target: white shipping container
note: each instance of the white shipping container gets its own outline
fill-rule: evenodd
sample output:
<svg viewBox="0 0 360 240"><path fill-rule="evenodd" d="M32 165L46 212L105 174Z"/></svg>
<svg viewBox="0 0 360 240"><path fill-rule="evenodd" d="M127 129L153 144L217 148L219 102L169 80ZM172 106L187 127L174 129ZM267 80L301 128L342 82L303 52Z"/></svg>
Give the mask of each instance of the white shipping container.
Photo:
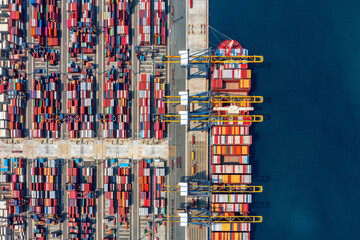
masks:
<svg viewBox="0 0 360 240"><path fill-rule="evenodd" d="M230 231L227 229L235 229L239 231L246 231L250 232L250 223L212 223L211 228L212 231L221 231L219 232L226 231Z"/></svg>

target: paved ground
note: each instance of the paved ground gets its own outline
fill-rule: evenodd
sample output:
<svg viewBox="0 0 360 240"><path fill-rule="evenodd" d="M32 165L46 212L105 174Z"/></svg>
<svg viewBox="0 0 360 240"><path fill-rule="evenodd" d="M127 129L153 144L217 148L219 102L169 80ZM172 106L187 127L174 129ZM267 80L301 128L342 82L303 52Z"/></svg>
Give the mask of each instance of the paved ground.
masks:
<svg viewBox="0 0 360 240"><path fill-rule="evenodd" d="M0 142L0 157L28 157L69 158L74 157L87 158L100 162L105 158L127 158L139 159L146 157L164 157L168 159L167 166L178 157L182 159L182 168L169 169L171 174L167 179L167 185L175 185L184 180L184 176L191 176L191 166L196 163L197 169L196 178L206 179L208 166L207 145L207 133L195 133L195 145L191 145L192 133L186 135L186 127L176 123L168 124L168 139L164 141L144 140L138 140L138 109L137 103L138 73L142 70L154 74L154 63L159 61L159 56L145 64L140 65L133 50L137 44L138 28L138 5L132 11L131 25L133 29L131 63L132 69L131 88L132 92L131 125L131 139L126 141L120 140L100 140L102 136L102 124L98 122L96 136L98 140L68 140L66 123L61 125L61 141L45 140L25 140L21 142L11 141L7 143ZM189 1L168 0L170 13L172 5L174 9L174 17L168 14L169 28L168 44L167 49L169 55L178 55L179 50L192 49L202 49L207 48L207 35L205 25L207 25L207 12L197 13L205 8L200 4L207 4L208 0L194 1L194 7L187 18L186 5ZM207 82L203 79L186 82L186 70L178 64L167 64L167 87L169 95L178 95L178 92L191 88L191 93L195 89L199 91L206 91L208 87ZM167 223L166 239L206 239L206 229L199 230L192 226L188 228L180 227L178 223L171 224ZM68 14L65 7L61 5L61 64L56 66L62 73L66 73L69 60L69 55L66 48L69 41L69 31L66 26L66 21ZM138 209L138 178L134 175L133 180L133 188L131 212L131 239L140 239ZM102 73L106 68L103 48L104 44L104 34L102 33L97 39L95 60L98 73ZM188 199L179 196L179 193L168 193L167 210L171 215L175 215L175 209L184 208ZM96 75L97 97L96 95L97 112L103 112L102 102L104 75ZM96 239L102 239L105 235L102 211L97 210ZM64 160L63 165L63 172L62 178L63 213L67 215L67 196L65 188L66 176L66 165ZM48 69L48 65L29 57L27 64L27 73L32 72L39 67ZM61 75L62 109L66 113L66 75ZM103 163L97 166L97 187L103 187ZM103 22L103 4L96 8L99 27L101 29ZM26 128L31 128L32 106L28 100ZM103 194L96 201L99 210L104 208L104 198ZM60 227L66 237L68 228L66 220ZM156 47L160 54L165 54L166 48ZM34 76L29 74L28 80L29 90ZM133 174L138 174L138 166L134 164L132 170ZM195 153L196 159L192 161L190 155L193 149ZM171 107L167 110L174 113L177 107ZM29 30L27 34L28 39L32 39ZM31 17L32 7L31 5L28 12ZM194 26L187 26L194 22ZM29 22L26 27L30 29ZM50 69L55 71L55 67Z"/></svg>
<svg viewBox="0 0 360 240"><path fill-rule="evenodd" d="M170 24L170 34L168 43L170 50L168 55L178 55L180 50L186 50L186 20L185 1L170 1L170 7L174 6L174 24ZM172 177L168 178L168 184L173 186L178 184L182 180L183 176L187 176L186 169L186 159L185 126L175 123L169 124L169 146L176 146L176 155L168 160L176 160L177 156L182 158L182 168L176 168L175 166L173 171L171 171ZM170 96L178 95L178 92L186 90L185 69L181 68L180 64L168 64L170 84ZM185 198L180 196L178 192L174 193L169 193L168 202L168 211L169 215L176 215L176 213L171 210L185 207L181 204L185 201ZM177 223L172 224L170 222L168 225L169 230L167 239L186 239L186 230ZM175 112L175 109L168 109L169 112Z"/></svg>

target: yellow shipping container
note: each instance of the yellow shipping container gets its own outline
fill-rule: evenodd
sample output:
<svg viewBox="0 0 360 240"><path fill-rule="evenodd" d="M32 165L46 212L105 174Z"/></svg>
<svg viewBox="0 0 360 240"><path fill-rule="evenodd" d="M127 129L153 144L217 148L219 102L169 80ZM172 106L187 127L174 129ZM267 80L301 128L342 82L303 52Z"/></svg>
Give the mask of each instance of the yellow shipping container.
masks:
<svg viewBox="0 0 360 240"><path fill-rule="evenodd" d="M251 72L250 68L247 72L248 79L249 78L251 78Z"/></svg>
<svg viewBox="0 0 360 240"><path fill-rule="evenodd" d="M242 154L249 154L249 147L247 146L242 146L242 152L241 150Z"/></svg>

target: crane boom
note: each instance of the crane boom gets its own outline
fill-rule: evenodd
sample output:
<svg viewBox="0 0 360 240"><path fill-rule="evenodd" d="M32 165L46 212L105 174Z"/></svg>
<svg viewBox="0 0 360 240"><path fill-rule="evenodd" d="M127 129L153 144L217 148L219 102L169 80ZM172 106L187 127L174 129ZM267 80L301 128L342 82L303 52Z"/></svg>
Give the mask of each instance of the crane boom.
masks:
<svg viewBox="0 0 360 240"><path fill-rule="evenodd" d="M219 63L262 63L263 61L263 56L254 55L250 56L220 56L212 55L210 56L204 55L202 56L190 56L189 59L189 63L192 64L209 63L209 62L214 64ZM180 56L164 56L163 58L163 62L168 63L180 63Z"/></svg>

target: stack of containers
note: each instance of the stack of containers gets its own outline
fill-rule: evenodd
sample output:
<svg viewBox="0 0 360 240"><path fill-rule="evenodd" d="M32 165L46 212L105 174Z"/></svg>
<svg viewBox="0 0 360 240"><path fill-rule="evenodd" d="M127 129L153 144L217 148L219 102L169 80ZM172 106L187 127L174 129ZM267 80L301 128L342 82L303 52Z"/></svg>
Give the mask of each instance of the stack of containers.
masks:
<svg viewBox="0 0 360 240"><path fill-rule="evenodd" d="M7 207L8 215L12 214L13 215L18 215L24 212L25 198L26 191L25 180L25 171L26 173L25 164L25 159L11 158L11 162L15 165L14 170L14 174L10 176L9 189L11 191L11 195L8 201L7 202ZM9 159L4 159L5 166L10 164L9 163Z"/></svg>
<svg viewBox="0 0 360 240"><path fill-rule="evenodd" d="M23 29L24 13L23 5L23 1L21 0L9 0L9 19L8 23L11 33L9 36L9 42L14 44L21 45L22 45L23 41L23 39L20 32L21 32L20 29ZM18 34L13 34L16 33Z"/></svg>
<svg viewBox="0 0 360 240"><path fill-rule="evenodd" d="M165 114L165 104L163 100L165 95L165 82L164 82L159 78L155 78L154 81L154 114L158 115ZM159 139L163 139L165 131L166 123L158 119L154 121L154 126L155 138Z"/></svg>
<svg viewBox="0 0 360 240"><path fill-rule="evenodd" d="M31 31L31 35L37 40L40 45L45 45L45 24L44 13L44 9L45 3L44 5L44 0L36 1L32 0L31 3L33 5L34 9L32 18L30 20Z"/></svg>
<svg viewBox="0 0 360 240"><path fill-rule="evenodd" d="M0 84L0 138L9 138L10 136L9 121L10 119L8 111L8 107L7 96L6 97L7 93L8 78L6 77L2 77L0 81L1 81Z"/></svg>
<svg viewBox="0 0 360 240"><path fill-rule="evenodd" d="M151 107L150 100L150 74L140 74L139 78L139 95L140 117L140 127L139 125L140 131L140 138L150 138L150 120L151 122L150 116L151 112L150 105Z"/></svg>
<svg viewBox="0 0 360 240"><path fill-rule="evenodd" d="M56 165L56 160L49 160L48 163L48 167L44 169L45 180L44 189L44 196L45 194L44 201L44 213L47 219L54 220L56 219L58 215L59 197L59 193L60 189L59 184L59 180L60 178L58 174L58 169Z"/></svg>
<svg viewBox="0 0 360 240"><path fill-rule="evenodd" d="M118 69L118 78L115 89L116 91L116 98L118 99L116 109L116 116L118 127L116 133L116 137L121 138L128 138L129 113L130 113L128 103L129 105L129 96L130 74L130 69L127 68L130 64L129 30L130 26L129 15L129 0L118 0L117 3L116 18L117 16L117 27L116 31L117 37L117 48L116 57Z"/></svg>
<svg viewBox="0 0 360 240"><path fill-rule="evenodd" d="M80 38L81 43L82 53L87 54L94 54L94 51L95 35L93 34L94 30L95 32L93 20L94 22L96 16L93 11L95 6L93 0L82 0L82 19L81 17L79 24L78 22L78 27L82 27Z"/></svg>
<svg viewBox="0 0 360 240"><path fill-rule="evenodd" d="M59 73L51 73L46 77L41 76L34 78L31 94L31 99L33 99L33 121L32 128L30 131L30 137L39 138L54 138L58 139L60 131L59 117L61 109L61 104L59 100L58 84L60 78Z"/></svg>
<svg viewBox="0 0 360 240"><path fill-rule="evenodd" d="M58 30L59 24L59 7L56 6L57 1L55 0L46 0L45 15L45 19L47 22L45 28L45 34L48 38L48 46L59 46Z"/></svg>
<svg viewBox="0 0 360 240"><path fill-rule="evenodd" d="M79 1L77 0L69 0L66 6L67 13L68 12L70 12L70 15L68 19L67 20L67 27L70 29L76 29L78 25L79 16L78 7L79 7L78 4Z"/></svg>
<svg viewBox="0 0 360 240"><path fill-rule="evenodd" d="M240 91L248 93L251 87L251 70L249 69L247 64L231 63L233 64L221 64L215 67L213 71L213 78L211 82L212 91L221 92L238 92ZM248 51L246 49L242 49L238 48L234 49L224 48L226 49L217 49L215 54L220 56L233 55L244 55L244 56L248 55ZM230 86L232 87L225 87Z"/></svg>
<svg viewBox="0 0 360 240"><path fill-rule="evenodd" d="M86 215L90 218L94 217L94 198L92 198L93 192L94 169L95 168L86 167L88 168L83 168L81 172L83 177L81 179L83 180L80 186L80 190L82 193L83 198L82 201L82 209L81 214L85 214Z"/></svg>
<svg viewBox="0 0 360 240"><path fill-rule="evenodd" d="M114 123L116 119L115 112L115 88L115 71L113 66L112 69L105 72L104 94L103 107L104 107L103 122L103 137L106 138L115 138L116 134L115 130L116 128Z"/></svg>
<svg viewBox="0 0 360 240"><path fill-rule="evenodd" d="M0 99L0 102L5 102L6 98L7 107L3 108L3 113L0 115L0 119L5 121L3 127L8 127L10 131L11 138L24 138L25 128L25 74L19 75L16 70L10 68L9 72L10 78L3 78L0 87L1 91L5 93L1 95L4 99ZM7 114L4 110L7 109Z"/></svg>
<svg viewBox="0 0 360 240"><path fill-rule="evenodd" d="M234 116L226 122L219 122L212 126L211 131L211 184L219 186L228 185L241 187L251 183L251 165L249 165L249 147L252 143L252 137L249 133L250 122L238 122L235 120L246 120L248 117L240 117ZM233 64L222 64L214 65L211 84L211 91L218 92L223 95L230 93L235 96L238 95L248 95L251 86L250 83L251 72L246 64L231 63ZM211 214L227 216L236 213L243 216L249 215L249 205L252 200L252 194L213 194L211 204ZM244 223L232 223L213 223L211 227L211 235L212 239L242 239L246 240L250 239L250 224ZM223 42L220 47L216 50L215 55L224 56L247 55L247 50L243 49L240 44L235 41L229 40ZM252 105L248 102L235 104L239 107L249 107ZM217 114L224 115L229 113L222 109L221 111L215 110ZM227 107L220 103L216 103L212 107ZM242 111L239 115L247 115L249 111Z"/></svg>
<svg viewBox="0 0 360 240"><path fill-rule="evenodd" d="M117 79L116 86L116 95L117 101L116 112L117 116L116 117L118 124L117 134L116 134L118 138L128 138L129 124L130 119L129 98L130 73L130 69L120 68L119 67L118 81Z"/></svg>
<svg viewBox="0 0 360 240"><path fill-rule="evenodd" d="M94 138L94 128L95 123L94 110L94 102L93 98L94 94L93 81L94 77L92 75L92 70L84 68L81 74L80 91L80 120L81 124L80 137L83 138Z"/></svg>
<svg viewBox="0 0 360 240"><path fill-rule="evenodd" d="M129 210L129 204L130 196L132 188L131 186L130 171L130 167L119 167L118 170L116 178L116 182L118 187L117 197L118 205L118 213L120 220L120 222L125 222L126 224L126 228L128 228L129 216L130 215Z"/></svg>
<svg viewBox="0 0 360 240"><path fill-rule="evenodd" d="M151 1L149 0L140 0L139 17L140 17L139 22L139 33L138 40L140 45L150 45L151 27Z"/></svg>
<svg viewBox="0 0 360 240"><path fill-rule="evenodd" d="M116 181L114 173L114 168L111 167L111 162L108 158L104 163L105 166L104 171L105 180L104 182L105 202L105 206L108 213L109 214L115 214L115 206L116 206L114 194L115 196L116 192L115 185L116 187L115 181Z"/></svg>
<svg viewBox="0 0 360 240"><path fill-rule="evenodd" d="M80 199L81 211L81 215L85 216L86 217L82 222L82 232L87 233L91 232L91 222L90 218L94 218L95 214L94 209L95 203L93 193L94 172L94 168L87 167L82 169L82 182L80 186L80 190L82 194L82 199ZM89 239L83 234L82 237L86 239Z"/></svg>
<svg viewBox="0 0 360 240"><path fill-rule="evenodd" d="M114 62L115 60L115 40L116 36L115 29L116 31L115 24L116 19L115 21L116 6L113 0L106 0L105 6L104 17L104 23L103 25L105 29L105 57L106 59L107 57L110 62Z"/></svg>
<svg viewBox="0 0 360 240"><path fill-rule="evenodd" d="M118 66L121 67L126 63L129 64L129 57L130 53L129 48L129 31L130 25L128 9L129 9L129 5L128 0L121 0L117 1L118 6L117 11L117 38L118 50L117 54Z"/></svg>
<svg viewBox="0 0 360 240"><path fill-rule="evenodd" d="M154 0L154 34L155 42L154 40L155 45L166 45L166 22L167 24L166 15L166 7L165 0Z"/></svg>
<svg viewBox="0 0 360 240"><path fill-rule="evenodd" d="M70 165L67 171L68 196L68 218L69 238L74 239L78 239L79 233L79 224L80 218L79 220L80 215L79 206L78 194L77 192L79 189L79 169L78 169L74 160L71 160L69 164Z"/></svg>
<svg viewBox="0 0 360 240"><path fill-rule="evenodd" d="M140 205L139 214L142 215L148 215L151 203L151 186L150 169L147 162L148 161L140 161L139 175L140 179L140 189L139 187L140 193Z"/></svg>
<svg viewBox="0 0 360 240"><path fill-rule="evenodd" d="M80 128L79 123L80 106L79 93L79 81L75 79L74 80L72 75L68 75L67 92L67 106L68 116L67 121L68 125L69 137L70 139L79 138L80 136L79 132Z"/></svg>
<svg viewBox="0 0 360 240"><path fill-rule="evenodd" d="M211 239L216 240L230 239L239 240L250 240L250 223L216 223L212 225L211 230ZM239 232L242 231L244 232Z"/></svg>
<svg viewBox="0 0 360 240"><path fill-rule="evenodd" d="M30 200L30 206L31 214L36 215L33 217L38 219L43 216L44 212L44 186L45 182L44 169L43 165L44 159L34 159L32 169L31 167L32 182L30 186L31 199Z"/></svg>
<svg viewBox="0 0 360 240"><path fill-rule="evenodd" d="M70 39L69 44L67 49L70 54L71 58L76 56L76 54L80 54L80 48L79 37L77 29L79 17L79 14L78 7L79 9L78 0L70 0L67 4L67 10L70 14L69 18L67 20L67 27L69 28L70 32Z"/></svg>
<svg viewBox="0 0 360 240"><path fill-rule="evenodd" d="M166 214L166 197L163 193L162 190L164 186L165 178L165 168L155 168L154 171L154 210L155 218L162 218L162 216Z"/></svg>
<svg viewBox="0 0 360 240"><path fill-rule="evenodd" d="M80 68L78 67L74 61L70 61L67 66L68 66L68 72L71 73L78 73L80 72Z"/></svg>

